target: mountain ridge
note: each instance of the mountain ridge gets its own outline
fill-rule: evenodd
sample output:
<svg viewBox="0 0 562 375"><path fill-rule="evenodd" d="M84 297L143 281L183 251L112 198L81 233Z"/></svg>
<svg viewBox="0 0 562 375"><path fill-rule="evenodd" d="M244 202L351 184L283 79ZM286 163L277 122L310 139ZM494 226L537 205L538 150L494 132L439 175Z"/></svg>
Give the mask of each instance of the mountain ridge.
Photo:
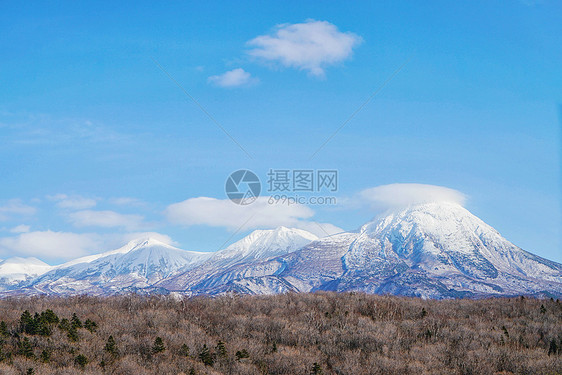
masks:
<svg viewBox="0 0 562 375"><path fill-rule="evenodd" d="M515 295L543 295L562 296L562 264L545 259L521 249L501 236L499 232L458 204L447 202L427 202L396 209L379 215L356 231L346 232L321 238L303 230L283 227L267 230L257 230L226 248L214 253L188 252L150 238L135 240L118 249L68 262L38 276L23 287L19 284L12 293L78 294L82 293L103 295L131 292L177 292L190 295L208 294L213 295L234 292L252 294L268 294L288 292L339 291L361 291L380 294L393 294L431 298L477 297Z"/></svg>
<svg viewBox="0 0 562 375"><path fill-rule="evenodd" d="M52 266L34 257L22 258L24 257L12 257L1 261L0 262L0 291L16 287L24 283L30 279L41 275L52 269Z"/></svg>

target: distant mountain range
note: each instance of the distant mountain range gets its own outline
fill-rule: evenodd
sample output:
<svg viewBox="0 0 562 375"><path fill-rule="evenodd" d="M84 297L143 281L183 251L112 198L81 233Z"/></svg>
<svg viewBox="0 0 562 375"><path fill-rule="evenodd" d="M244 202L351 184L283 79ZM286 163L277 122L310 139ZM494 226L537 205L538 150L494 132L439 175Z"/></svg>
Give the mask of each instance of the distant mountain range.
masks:
<svg viewBox="0 0 562 375"><path fill-rule="evenodd" d="M26 258L14 257L1 261L0 262L0 291L3 291L12 289L16 289L21 285L23 285L40 275L49 271L52 267L36 258Z"/></svg>
<svg viewBox="0 0 562 375"><path fill-rule="evenodd" d="M503 238L498 232L458 204L441 202L415 205L379 216L356 231L320 238L306 231L282 227L272 230L258 230L223 250L213 253L184 251L150 238L133 241L120 249L75 260L53 268L34 258L13 258L0 262L0 294L5 296L26 294L71 295L79 294L108 295L127 293L181 293L189 295L215 295L232 292L248 294L265 294L324 290L339 291L363 291L371 293L440 298L528 295L562 297L562 265L524 251Z"/></svg>

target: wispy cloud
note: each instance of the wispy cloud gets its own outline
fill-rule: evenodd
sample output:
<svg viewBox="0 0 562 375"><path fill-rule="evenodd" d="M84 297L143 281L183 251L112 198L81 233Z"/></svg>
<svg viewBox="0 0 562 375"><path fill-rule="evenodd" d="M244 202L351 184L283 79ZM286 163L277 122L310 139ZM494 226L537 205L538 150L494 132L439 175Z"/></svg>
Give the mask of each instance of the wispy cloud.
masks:
<svg viewBox="0 0 562 375"><path fill-rule="evenodd" d="M270 204L267 197L260 197L253 204L244 206L235 204L229 200L223 200L206 197L196 197L166 207L165 214L171 223L186 226L203 225L215 227L223 227L232 231L238 230L242 231L254 229L269 229L284 226L308 230L321 237L343 231L342 229L330 224L313 222L315 221L308 220L314 216L314 211L307 206L299 204L286 205L281 203Z"/></svg>
<svg viewBox="0 0 562 375"><path fill-rule="evenodd" d="M36 256L45 260L64 258L62 259L69 259L85 255L97 249L99 245L99 242L96 235L88 234L80 234L64 232L54 232L49 230L24 233L17 236L0 238L0 253L4 256Z"/></svg>
<svg viewBox="0 0 562 375"><path fill-rule="evenodd" d="M31 227L29 225L25 225L24 224L11 228L10 231L12 233L25 233L29 232Z"/></svg>
<svg viewBox="0 0 562 375"><path fill-rule="evenodd" d="M130 138L126 135L118 133L113 129L88 119L78 118L62 118L53 116L49 114L39 113L34 114L24 113L17 114L9 113L0 113L0 126L6 129L5 139L11 143L19 145L55 145L82 142L92 143L96 144L100 143L123 142Z"/></svg>
<svg viewBox="0 0 562 375"><path fill-rule="evenodd" d="M8 201L2 205L0 205L0 221L4 221L8 220L11 216L15 215L20 216L29 216L34 215L37 211L35 207L25 204L19 199L13 199Z"/></svg>
<svg viewBox="0 0 562 375"><path fill-rule="evenodd" d="M74 210L78 210L90 208L94 207L97 203L97 199L83 197L79 195L74 195L70 196L65 194L58 194L51 196L47 196L47 199L57 202L57 206L61 208Z"/></svg>
<svg viewBox="0 0 562 375"><path fill-rule="evenodd" d="M135 214L123 214L113 211L107 210L103 211L85 210L74 212L67 214L72 224L78 227L91 227L114 228L125 228L128 230L135 230L141 228L143 224L144 218L143 216Z"/></svg>
<svg viewBox="0 0 562 375"><path fill-rule="evenodd" d="M231 88L235 87L246 86L257 83L258 79L252 76L242 68L238 68L226 72L220 75L213 75L208 78L208 82L217 86L227 88Z"/></svg>
<svg viewBox="0 0 562 375"><path fill-rule="evenodd" d="M119 248L131 240L150 237L171 245L177 245L168 235L155 232L133 232L100 234L94 233L82 233L64 232L47 230L22 233L14 236L0 238L0 257L4 258L7 257L19 256L26 257L33 256L46 261L64 261Z"/></svg>
<svg viewBox="0 0 562 375"><path fill-rule="evenodd" d="M363 206L367 205L376 210L383 210L404 207L409 205L433 202L451 202L463 205L466 199L466 195L459 191L446 187L426 184L406 183L394 183L396 184L383 185L363 190L353 199L354 203L359 203Z"/></svg>
<svg viewBox="0 0 562 375"><path fill-rule="evenodd" d="M130 197L118 197L116 198L111 198L108 200L111 204L119 206L144 206L146 203L139 199Z"/></svg>
<svg viewBox="0 0 562 375"><path fill-rule="evenodd" d="M362 37L350 32L340 32L336 26L326 21L307 20L303 23L277 25L273 33L259 36L246 43L253 48L248 51L249 55L265 61L306 71L313 76L324 77L326 67L340 63L351 57L354 48L362 42Z"/></svg>

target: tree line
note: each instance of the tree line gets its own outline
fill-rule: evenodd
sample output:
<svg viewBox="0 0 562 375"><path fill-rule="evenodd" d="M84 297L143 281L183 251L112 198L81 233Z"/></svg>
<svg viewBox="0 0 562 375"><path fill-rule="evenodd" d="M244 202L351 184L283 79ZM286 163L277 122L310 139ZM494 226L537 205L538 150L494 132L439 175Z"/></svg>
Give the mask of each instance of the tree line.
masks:
<svg viewBox="0 0 562 375"><path fill-rule="evenodd" d="M271 296L242 296L234 294L214 298L166 296L74 297L41 297L0 299L0 374L190 374L412 374L562 374L562 304L555 299L509 298L474 300L448 300L442 301L351 293L287 294Z"/></svg>

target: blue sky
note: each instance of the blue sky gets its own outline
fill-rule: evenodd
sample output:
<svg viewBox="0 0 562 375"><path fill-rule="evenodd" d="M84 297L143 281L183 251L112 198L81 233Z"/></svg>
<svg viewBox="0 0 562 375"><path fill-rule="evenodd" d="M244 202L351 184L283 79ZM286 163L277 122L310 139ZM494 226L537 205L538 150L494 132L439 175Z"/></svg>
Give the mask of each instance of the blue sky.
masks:
<svg viewBox="0 0 562 375"><path fill-rule="evenodd" d="M364 189L395 183L429 184L457 190L466 196L466 207L518 246L545 257L562 262L560 154L561 142L559 111L562 94L562 4L547 1L473 2L275 2L62 2L54 6L39 2L1 2L0 7L0 162L0 257L33 255L52 263L114 247L145 232L153 232L187 250L214 251L254 229L284 224L308 228L355 229L377 213L356 199ZM224 184L231 171L250 168L264 180L271 169L338 169L339 175L338 206L286 207L235 232L246 212L227 206ZM156 65L155 61L207 110L250 155L251 159ZM405 62L405 66L310 160L310 156ZM310 37L320 44L310 49Z"/></svg>

